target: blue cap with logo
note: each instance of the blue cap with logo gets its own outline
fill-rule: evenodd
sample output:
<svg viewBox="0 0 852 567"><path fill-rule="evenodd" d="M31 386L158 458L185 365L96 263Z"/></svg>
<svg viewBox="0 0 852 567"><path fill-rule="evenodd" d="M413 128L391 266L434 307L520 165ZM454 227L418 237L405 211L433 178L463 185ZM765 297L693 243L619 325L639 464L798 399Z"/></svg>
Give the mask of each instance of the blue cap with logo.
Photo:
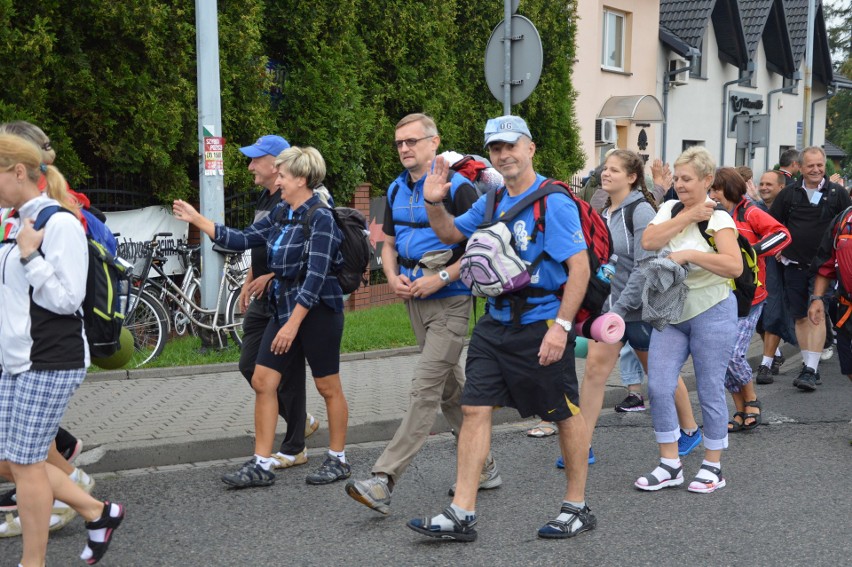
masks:
<svg viewBox="0 0 852 567"><path fill-rule="evenodd" d="M257 158L266 155L278 156L283 151L289 148L290 144L283 137L275 135L266 135L259 138L253 145L239 148L241 152L248 157L253 158Z"/></svg>
<svg viewBox="0 0 852 567"><path fill-rule="evenodd" d="M526 123L522 118L512 115L505 115L488 120L484 132L484 146L487 148L491 143L498 142L516 143L523 134L532 139L532 136Z"/></svg>

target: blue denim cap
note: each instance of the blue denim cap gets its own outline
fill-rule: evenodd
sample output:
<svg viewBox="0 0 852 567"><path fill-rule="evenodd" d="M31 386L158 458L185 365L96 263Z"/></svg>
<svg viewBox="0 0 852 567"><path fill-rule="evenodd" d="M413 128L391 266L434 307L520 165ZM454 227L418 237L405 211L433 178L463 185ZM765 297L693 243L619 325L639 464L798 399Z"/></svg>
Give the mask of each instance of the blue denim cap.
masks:
<svg viewBox="0 0 852 567"><path fill-rule="evenodd" d="M487 148L491 143L500 141L515 144L522 135L525 135L531 139L532 137L526 122L520 117L512 115L506 115L488 120L484 132L484 146Z"/></svg>
<svg viewBox="0 0 852 567"><path fill-rule="evenodd" d="M248 157L253 158L257 158L266 155L278 156L283 151L290 147L288 141L282 137L275 135L266 135L259 138L253 145L239 148L241 152Z"/></svg>

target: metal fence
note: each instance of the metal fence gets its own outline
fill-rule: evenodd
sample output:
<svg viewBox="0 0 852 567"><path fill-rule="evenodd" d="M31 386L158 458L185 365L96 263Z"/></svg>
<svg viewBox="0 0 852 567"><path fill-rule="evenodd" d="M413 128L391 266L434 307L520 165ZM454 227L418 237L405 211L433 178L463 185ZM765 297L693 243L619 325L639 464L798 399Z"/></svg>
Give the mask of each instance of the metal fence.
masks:
<svg viewBox="0 0 852 567"><path fill-rule="evenodd" d="M114 212L130 210L159 205L170 206L171 203L166 203L155 195L149 184L142 175L129 175L100 171L95 173L89 181L79 185L76 189L87 196L93 206L104 212ZM230 186L225 188L225 224L234 227L246 227L253 221L254 207L257 196L255 190L250 191Z"/></svg>

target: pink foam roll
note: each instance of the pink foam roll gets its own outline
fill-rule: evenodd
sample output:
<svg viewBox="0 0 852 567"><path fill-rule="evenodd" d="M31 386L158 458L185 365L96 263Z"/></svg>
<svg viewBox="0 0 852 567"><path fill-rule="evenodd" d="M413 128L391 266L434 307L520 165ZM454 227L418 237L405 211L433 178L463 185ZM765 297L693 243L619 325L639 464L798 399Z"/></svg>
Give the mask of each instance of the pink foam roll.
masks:
<svg viewBox="0 0 852 567"><path fill-rule="evenodd" d="M624 335L625 327L625 322L620 316L614 313L604 313L604 314L575 323L575 331L577 335L608 344L614 344L620 341Z"/></svg>

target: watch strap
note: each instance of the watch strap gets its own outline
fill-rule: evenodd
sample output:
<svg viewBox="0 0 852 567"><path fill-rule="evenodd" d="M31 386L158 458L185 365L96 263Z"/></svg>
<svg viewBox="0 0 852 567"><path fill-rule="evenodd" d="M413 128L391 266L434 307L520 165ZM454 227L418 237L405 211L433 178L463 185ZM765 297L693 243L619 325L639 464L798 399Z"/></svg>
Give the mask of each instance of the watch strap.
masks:
<svg viewBox="0 0 852 567"><path fill-rule="evenodd" d="M25 257L21 257L20 261L23 265L27 265L30 262L38 257L42 256L41 252L37 249Z"/></svg>

